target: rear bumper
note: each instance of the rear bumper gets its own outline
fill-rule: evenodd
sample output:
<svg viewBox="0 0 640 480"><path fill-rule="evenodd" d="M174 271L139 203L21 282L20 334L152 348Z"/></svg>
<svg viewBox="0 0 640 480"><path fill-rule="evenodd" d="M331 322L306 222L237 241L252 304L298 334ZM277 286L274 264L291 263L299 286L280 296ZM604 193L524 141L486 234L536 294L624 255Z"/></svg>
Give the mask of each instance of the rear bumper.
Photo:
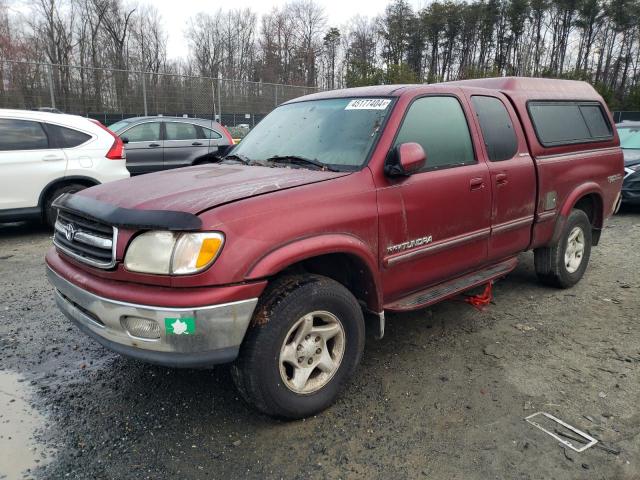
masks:
<svg viewBox="0 0 640 480"><path fill-rule="evenodd" d="M236 357L257 303L257 298L206 306L179 308L160 307L123 302L102 297L83 289L60 276L48 266L47 273L49 281L55 288L55 300L61 311L85 333L107 348L126 356L152 363L174 367L201 367L233 361ZM134 320L155 327L145 338L132 334L128 322ZM180 334L170 333L166 322L172 323L177 319L193 325L193 331Z"/></svg>

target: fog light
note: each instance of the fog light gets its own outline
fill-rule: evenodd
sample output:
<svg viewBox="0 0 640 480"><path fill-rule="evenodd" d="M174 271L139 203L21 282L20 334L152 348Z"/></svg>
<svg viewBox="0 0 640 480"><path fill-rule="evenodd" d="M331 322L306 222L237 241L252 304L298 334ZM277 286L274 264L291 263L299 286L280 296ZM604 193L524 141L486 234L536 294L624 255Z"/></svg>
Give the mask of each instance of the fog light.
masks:
<svg viewBox="0 0 640 480"><path fill-rule="evenodd" d="M140 317L126 316L121 319L121 323L123 327L131 336L144 339L149 339L151 340L160 338L160 327L158 323L152 320L141 318Z"/></svg>

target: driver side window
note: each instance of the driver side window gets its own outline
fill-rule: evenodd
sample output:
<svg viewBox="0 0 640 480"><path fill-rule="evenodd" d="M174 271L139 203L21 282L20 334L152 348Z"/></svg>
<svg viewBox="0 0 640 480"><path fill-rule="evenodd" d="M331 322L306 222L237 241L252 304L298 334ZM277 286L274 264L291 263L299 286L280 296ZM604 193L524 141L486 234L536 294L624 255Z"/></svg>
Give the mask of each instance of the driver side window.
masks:
<svg viewBox="0 0 640 480"><path fill-rule="evenodd" d="M149 123L144 123L133 127L122 134L121 136L128 138L129 142L135 142L160 141L160 123L156 122L151 122Z"/></svg>
<svg viewBox="0 0 640 480"><path fill-rule="evenodd" d="M416 142L422 146L427 156L427 162L422 171L447 168L477 163L466 118L459 101L453 96L430 96L417 99L410 106L406 114L396 139L395 146L409 142Z"/></svg>

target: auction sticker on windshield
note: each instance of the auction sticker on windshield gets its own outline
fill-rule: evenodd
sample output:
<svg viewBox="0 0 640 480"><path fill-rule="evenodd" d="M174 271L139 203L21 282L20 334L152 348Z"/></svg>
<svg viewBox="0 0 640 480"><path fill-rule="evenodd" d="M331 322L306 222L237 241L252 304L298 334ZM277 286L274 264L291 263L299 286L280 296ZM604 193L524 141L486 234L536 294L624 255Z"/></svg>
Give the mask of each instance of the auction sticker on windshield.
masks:
<svg viewBox="0 0 640 480"><path fill-rule="evenodd" d="M350 101L345 108L345 110L385 110L392 101L389 99L373 98L375 99L355 99Z"/></svg>

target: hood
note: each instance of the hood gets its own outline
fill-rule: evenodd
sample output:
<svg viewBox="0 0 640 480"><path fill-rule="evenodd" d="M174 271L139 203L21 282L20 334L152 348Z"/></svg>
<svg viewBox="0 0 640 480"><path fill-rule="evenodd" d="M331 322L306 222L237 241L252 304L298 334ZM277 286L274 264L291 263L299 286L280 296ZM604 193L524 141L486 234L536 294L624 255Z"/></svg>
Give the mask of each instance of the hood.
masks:
<svg viewBox="0 0 640 480"><path fill-rule="evenodd" d="M624 157L624 163L626 167L638 164L640 163L640 149L622 149Z"/></svg>
<svg viewBox="0 0 640 480"><path fill-rule="evenodd" d="M129 209L158 210L171 210L197 214L219 205L262 194L346 176L350 172L334 172L282 167L271 168L267 167L223 164L208 165L183 168L144 175L100 185L80 192L76 195L90 197L102 202Z"/></svg>

